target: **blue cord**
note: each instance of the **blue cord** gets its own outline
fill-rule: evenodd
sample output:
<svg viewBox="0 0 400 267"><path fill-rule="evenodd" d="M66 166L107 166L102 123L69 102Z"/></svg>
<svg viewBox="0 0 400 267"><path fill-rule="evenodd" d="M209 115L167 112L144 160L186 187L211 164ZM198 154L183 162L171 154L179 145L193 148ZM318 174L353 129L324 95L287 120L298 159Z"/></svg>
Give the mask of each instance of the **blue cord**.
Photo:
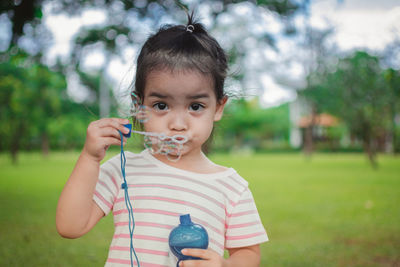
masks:
<svg viewBox="0 0 400 267"><path fill-rule="evenodd" d="M125 202L128 212L129 218L129 222L130 244L130 254L131 266L133 266L133 257L132 253L134 254L137 264L138 267L140 267L140 264L134 248L133 245L133 232L135 225L133 213L133 209L129 198L128 189L128 184L127 186L125 171L126 159L123 147L123 135L120 131L121 143L121 152L120 156L121 162L121 171L124 181L121 186L122 189L124 189Z"/></svg>

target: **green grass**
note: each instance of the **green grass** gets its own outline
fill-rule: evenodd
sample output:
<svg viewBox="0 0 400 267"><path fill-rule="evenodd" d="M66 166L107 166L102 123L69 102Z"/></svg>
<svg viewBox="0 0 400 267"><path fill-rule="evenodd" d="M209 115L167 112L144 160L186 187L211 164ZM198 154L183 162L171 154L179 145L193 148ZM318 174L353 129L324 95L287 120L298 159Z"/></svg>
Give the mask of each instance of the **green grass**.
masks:
<svg viewBox="0 0 400 267"><path fill-rule="evenodd" d="M233 167L249 181L260 215L269 235L270 241L262 245L262 266L400 266L400 158L385 156L379 156L380 169L372 170L363 154L316 154L310 159L306 159L300 154L264 154L248 156L228 155L219 154L211 156L213 160L220 164ZM113 231L111 215L103 220L89 233L80 239L70 240L59 237L55 228L55 211L59 195L78 155L77 153L53 153L46 159L37 153L25 153L20 155L20 164L14 167L7 155L0 155L0 266L103 266L106 258Z"/></svg>

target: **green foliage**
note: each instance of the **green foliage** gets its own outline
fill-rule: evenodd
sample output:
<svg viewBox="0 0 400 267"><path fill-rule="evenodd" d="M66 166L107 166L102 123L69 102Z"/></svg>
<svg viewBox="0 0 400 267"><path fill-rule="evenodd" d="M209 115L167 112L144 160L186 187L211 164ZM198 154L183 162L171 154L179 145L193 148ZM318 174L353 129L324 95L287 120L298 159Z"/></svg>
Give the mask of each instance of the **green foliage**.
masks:
<svg viewBox="0 0 400 267"><path fill-rule="evenodd" d="M341 59L333 72L327 72L323 73L317 72L311 74L309 78L310 82L310 86L300 94L311 102L318 112L326 112L338 117L345 123L351 134L363 142L365 151L372 155L377 151L376 143L378 139L384 137L385 133L389 130L394 114L399 111L398 106L399 104L398 81L395 86L389 83L395 80L396 72L386 72L382 69L378 58L370 55L366 52L358 51L349 57Z"/></svg>
<svg viewBox="0 0 400 267"><path fill-rule="evenodd" d="M79 148L83 147L85 139L85 135L86 131L89 121L84 117L80 118L75 115L77 114L65 114L67 115L62 115L55 120L51 120L48 125L48 129L50 138L50 147L58 149L68 149Z"/></svg>
<svg viewBox="0 0 400 267"><path fill-rule="evenodd" d="M292 15L297 11L298 11L300 7L298 3L298 1L284 0L257 0L256 3L261 6L265 6L269 9L276 12L277 13L284 16L288 16Z"/></svg>
<svg viewBox="0 0 400 267"><path fill-rule="evenodd" d="M48 119L52 116L57 116L61 111L61 101L62 95L61 91L66 87L65 79L60 75L55 74L51 71L46 66L36 63L26 54L20 53L9 57L7 61L0 62L0 92L2 101L6 105L2 105L0 114L1 120L1 148L10 150L13 155L17 152L20 146L21 142L27 142L36 137L41 138L45 136L47 132L47 125Z"/></svg>
<svg viewBox="0 0 400 267"><path fill-rule="evenodd" d="M255 149L269 149L268 145L271 140L284 142L284 143L288 141L289 128L289 111L288 104L273 108L265 109L260 108L258 104L258 98L254 98L253 100L247 101L244 99L235 100L228 104L224 112L224 116L217 127L217 134L215 142L216 148L227 150L234 148L239 148L245 146L249 146Z"/></svg>
<svg viewBox="0 0 400 267"><path fill-rule="evenodd" d="M0 64L0 97L1 101L0 114L0 149L10 151L15 160L18 149L37 149L41 148L45 153L49 148L50 143L54 147L69 148L81 146L84 140L86 126L88 123L87 111L80 105L72 101L67 94L65 77L60 73L50 70L48 67L34 61L31 57L21 52L12 56L8 54L3 55L4 59Z"/></svg>
<svg viewBox="0 0 400 267"><path fill-rule="evenodd" d="M387 107L389 112L390 118L390 125L389 127L392 134L394 150L396 152L400 152L400 123L396 122L396 118L400 112L400 71L390 68L385 70L383 74L386 85L389 92L390 97L388 99Z"/></svg>

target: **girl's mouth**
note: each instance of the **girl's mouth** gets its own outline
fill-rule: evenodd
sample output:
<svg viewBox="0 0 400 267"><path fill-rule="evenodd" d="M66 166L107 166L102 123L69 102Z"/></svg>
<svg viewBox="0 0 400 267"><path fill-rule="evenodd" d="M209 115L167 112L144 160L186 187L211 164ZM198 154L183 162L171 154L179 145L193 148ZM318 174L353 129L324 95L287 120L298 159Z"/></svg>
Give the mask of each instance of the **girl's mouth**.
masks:
<svg viewBox="0 0 400 267"><path fill-rule="evenodd" d="M172 137L170 138L179 144L183 144L187 142L188 141L188 137L184 135L173 135L175 136L170 136Z"/></svg>

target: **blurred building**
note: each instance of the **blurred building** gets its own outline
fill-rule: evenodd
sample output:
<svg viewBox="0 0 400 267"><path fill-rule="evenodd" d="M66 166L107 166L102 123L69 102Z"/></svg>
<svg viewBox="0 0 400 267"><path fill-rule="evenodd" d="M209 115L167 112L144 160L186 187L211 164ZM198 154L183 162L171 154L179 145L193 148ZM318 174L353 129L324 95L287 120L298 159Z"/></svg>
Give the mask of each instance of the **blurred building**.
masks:
<svg viewBox="0 0 400 267"><path fill-rule="evenodd" d="M349 139L346 135L334 136L332 134L331 128L339 126L339 119L336 117L326 113L316 114L313 116L309 105L302 98L298 98L289 104L289 113L291 125L290 132L290 145L294 148L302 148L306 142L307 130L310 130L311 137L313 143L325 143L331 146L347 145Z"/></svg>

